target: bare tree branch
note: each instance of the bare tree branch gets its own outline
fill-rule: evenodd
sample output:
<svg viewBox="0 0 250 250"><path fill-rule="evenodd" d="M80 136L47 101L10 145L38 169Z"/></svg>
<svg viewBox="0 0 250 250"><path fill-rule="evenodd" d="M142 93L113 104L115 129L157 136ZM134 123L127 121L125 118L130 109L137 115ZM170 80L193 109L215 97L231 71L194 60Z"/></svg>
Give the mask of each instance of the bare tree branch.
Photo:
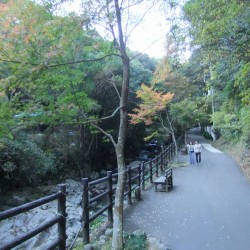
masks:
<svg viewBox="0 0 250 250"><path fill-rule="evenodd" d="M102 60L106 58L106 57L115 56L122 57L118 54L108 54L110 55L106 55L99 58L89 59L85 59L69 62L54 64L49 65L39 64L32 63L28 62L24 62L12 60L1 60L0 58L0 62L5 62L10 63L21 64L35 66L40 66L46 68L61 67L59 66L71 65L86 62L92 62Z"/></svg>
<svg viewBox="0 0 250 250"><path fill-rule="evenodd" d="M130 59L131 61L136 58L143 54L144 52L145 54L147 50L151 47L157 42L164 38L166 38L169 34L171 32L168 32L168 33L164 35L158 39L154 40L145 50L137 54Z"/></svg>
<svg viewBox="0 0 250 250"><path fill-rule="evenodd" d="M172 132L169 128L165 126L163 118L162 118L161 114L158 114L158 117L161 125L165 131L171 134L172 134Z"/></svg>
<svg viewBox="0 0 250 250"><path fill-rule="evenodd" d="M113 136L109 133L104 130L95 123L91 123L92 125L93 126L105 135L110 139L114 147L116 147L116 142L114 140Z"/></svg>
<svg viewBox="0 0 250 250"><path fill-rule="evenodd" d="M114 81L110 79L111 80L107 80L107 82L111 83L115 89L116 92L120 100L121 97L116 85L115 86L115 82Z"/></svg>
<svg viewBox="0 0 250 250"><path fill-rule="evenodd" d="M126 38L125 43L126 43L131 34L141 23L144 19L148 12L154 7L155 3L154 0L152 4L147 10L146 8L146 10L142 16L141 16L139 20L130 31L127 35Z"/></svg>

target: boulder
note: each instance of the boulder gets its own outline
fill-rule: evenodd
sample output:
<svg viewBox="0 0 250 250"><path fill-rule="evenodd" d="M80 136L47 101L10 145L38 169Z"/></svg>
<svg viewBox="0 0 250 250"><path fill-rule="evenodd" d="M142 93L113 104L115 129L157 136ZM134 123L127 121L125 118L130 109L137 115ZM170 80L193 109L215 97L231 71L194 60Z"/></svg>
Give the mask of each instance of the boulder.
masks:
<svg viewBox="0 0 250 250"><path fill-rule="evenodd" d="M147 239L148 245L148 250L172 250L172 249L169 245L164 243L157 239L152 237L148 237Z"/></svg>
<svg viewBox="0 0 250 250"><path fill-rule="evenodd" d="M105 234L107 237L111 237L113 233L113 229L112 228L108 228L107 230L106 228Z"/></svg>
<svg viewBox="0 0 250 250"><path fill-rule="evenodd" d="M96 180L100 178L100 174L98 172L94 171L95 172L91 172L90 176L91 180Z"/></svg>

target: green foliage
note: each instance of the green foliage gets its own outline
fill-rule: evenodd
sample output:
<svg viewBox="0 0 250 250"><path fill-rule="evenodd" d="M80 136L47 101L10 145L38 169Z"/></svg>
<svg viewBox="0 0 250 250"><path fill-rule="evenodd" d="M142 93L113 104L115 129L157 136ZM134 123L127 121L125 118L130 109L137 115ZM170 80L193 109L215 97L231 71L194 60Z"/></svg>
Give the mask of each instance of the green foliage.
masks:
<svg viewBox="0 0 250 250"><path fill-rule="evenodd" d="M6 186L10 187L30 185L36 185L40 180L44 179L49 175L57 173L58 169L54 155L44 152L35 144L28 141L24 141L5 139L1 139L0 144L0 164L1 182L2 186L6 187Z"/></svg>
<svg viewBox="0 0 250 250"><path fill-rule="evenodd" d="M131 67L131 73L130 86L132 91L137 91L141 85L142 84L144 84L149 85L152 79L154 70L155 70L156 66L156 62L148 56L145 54L143 54L138 57L132 60L130 65Z"/></svg>
<svg viewBox="0 0 250 250"><path fill-rule="evenodd" d="M0 88L1 94L10 96L6 108L10 109L17 114L25 113L29 119L23 120L14 120L9 117L9 122L15 126L26 125L34 125L34 123L44 123L48 124L63 123L72 123L79 120L79 116L84 117L84 122L89 112L94 108L96 109L97 105L90 97L96 72L102 68L101 62L94 61L87 64L71 63L80 60L103 56L104 51L111 51L108 48L109 42L105 42L97 33L92 30L83 31L81 23L81 19L73 15L66 17L61 17L55 16L44 8L28 0L22 1L8 1L9 10L1 12L0 26L4 28L0 30L0 37L2 37L0 44L0 67L4 73L0 83ZM38 112L43 115L34 117L33 114ZM1 62L6 62L3 68ZM87 74L89 79L84 80Z"/></svg>
<svg viewBox="0 0 250 250"><path fill-rule="evenodd" d="M212 136L206 131L205 130L202 134L206 139L213 140Z"/></svg>
<svg viewBox="0 0 250 250"><path fill-rule="evenodd" d="M147 238L146 234L142 232L138 234L125 232L124 233L123 237L124 241L124 250L146 250L147 248ZM105 244L105 245L100 248L103 250L110 250L112 247L112 239L109 239Z"/></svg>
<svg viewBox="0 0 250 250"><path fill-rule="evenodd" d="M202 1L196 0L191 0L186 3L184 7L187 20L190 22L190 32L193 38L192 42L196 48L195 52L196 56L191 58L190 63L195 63L194 59L198 59L197 65L203 65L203 70L195 73L196 78L202 79L204 76L204 82L206 82L207 90L212 88L214 92L213 97L212 95L215 111L213 118L215 129L219 129L221 134L228 140L233 139L249 141L249 111L248 113L250 96L249 88L250 84L249 79L249 60L250 18L249 14L250 6L248 1L239 1L235 0L225 1L213 0L215 1L206 0Z"/></svg>
<svg viewBox="0 0 250 250"><path fill-rule="evenodd" d="M146 240L147 238L145 233L136 234L134 233L124 233L124 242L125 250L146 250L146 245L147 247Z"/></svg>
<svg viewBox="0 0 250 250"><path fill-rule="evenodd" d="M216 128L220 129L221 134L226 138L228 139L232 138L236 138L239 139L241 132L241 126L238 118L236 114L232 113L227 113L224 111L217 111L219 112L215 112L213 116L214 118L214 123Z"/></svg>
<svg viewBox="0 0 250 250"><path fill-rule="evenodd" d="M249 105L241 109L240 113L239 120L242 130L242 137L243 141L248 142L246 143L250 144L250 107Z"/></svg>
<svg viewBox="0 0 250 250"><path fill-rule="evenodd" d="M59 161L64 164L67 174L76 171L80 171L85 174L89 173L91 165L103 163L113 152L110 148L110 143L103 142L103 138L97 130L86 124L91 120L97 120L101 117L109 115L119 106L119 98L116 92L121 92L122 79L123 75L121 57L108 55L117 53L113 43L102 38L95 29L91 29L89 24L83 17L72 13L67 16L53 15L53 1L48 5L42 6L30 0L17 0L15 1L6 1L6 10L0 12L0 138L13 139L16 131L33 131L21 142L16 140L12 143L21 143L18 150L22 151L22 147L27 147L25 140L29 141L32 133L36 137L42 127L42 135L39 142L35 141L38 146L33 149L41 147L44 151L54 153ZM143 82L149 83L156 61L143 54L132 60L131 70L132 74L131 81L135 90ZM22 158L19 163L11 162L6 162L2 170L4 174L4 180L11 179L17 184L23 176L24 163ZM116 116L109 120L102 121L102 128L116 136L120 117ZM44 164L44 173L39 173L34 177L28 174L26 183L31 183L37 176L37 181L45 175L48 170ZM136 143L133 138L136 130L130 126L128 133L128 141ZM73 130L77 135L69 137L69 130ZM92 155L100 153L104 156L97 159ZM128 109L132 109L134 105L133 100L129 103ZM28 173L32 160L28 166L26 166ZM128 50L132 58L135 55ZM48 156L48 161L54 157ZM94 60L102 57L102 60ZM48 128L45 133L44 128Z"/></svg>
<svg viewBox="0 0 250 250"><path fill-rule="evenodd" d="M206 112L206 107L204 103L202 104L198 98L195 102L187 98L180 102L176 103L172 103L170 109L171 115L175 120L178 125L181 126L184 131L197 125L198 124L203 124L208 121L208 116Z"/></svg>
<svg viewBox="0 0 250 250"><path fill-rule="evenodd" d="M97 229L104 224L105 220L105 218L101 216L98 216L97 218L90 223L90 230L92 231Z"/></svg>

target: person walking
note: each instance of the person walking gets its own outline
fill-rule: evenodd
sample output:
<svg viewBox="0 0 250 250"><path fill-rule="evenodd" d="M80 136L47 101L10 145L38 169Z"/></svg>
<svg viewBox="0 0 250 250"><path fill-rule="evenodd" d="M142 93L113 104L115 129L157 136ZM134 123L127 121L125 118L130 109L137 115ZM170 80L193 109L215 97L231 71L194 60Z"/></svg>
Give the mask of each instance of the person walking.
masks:
<svg viewBox="0 0 250 250"><path fill-rule="evenodd" d="M195 141L194 148L195 157L196 161L197 164L201 163L201 157L202 145L198 142L200 141Z"/></svg>
<svg viewBox="0 0 250 250"><path fill-rule="evenodd" d="M194 157L194 147L193 142L189 142L189 144L187 146L189 156L189 160L191 165L194 164L195 164Z"/></svg>

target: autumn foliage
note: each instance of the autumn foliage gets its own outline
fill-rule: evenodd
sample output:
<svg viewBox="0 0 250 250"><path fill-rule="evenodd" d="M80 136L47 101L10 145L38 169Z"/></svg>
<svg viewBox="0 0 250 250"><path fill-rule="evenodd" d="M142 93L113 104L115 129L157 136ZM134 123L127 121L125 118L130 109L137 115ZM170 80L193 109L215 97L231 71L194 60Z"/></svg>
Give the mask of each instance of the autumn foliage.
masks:
<svg viewBox="0 0 250 250"><path fill-rule="evenodd" d="M169 93L157 92L151 87L145 86L147 85L142 84L141 89L136 92L137 96L138 99L139 97L142 101L138 108L133 109L134 114L127 114L131 117L130 122L132 124L137 124L141 122L143 122L147 125L148 125L152 124L154 119L156 118L158 113L163 110L166 109L167 104L171 101L174 95L173 93Z"/></svg>

